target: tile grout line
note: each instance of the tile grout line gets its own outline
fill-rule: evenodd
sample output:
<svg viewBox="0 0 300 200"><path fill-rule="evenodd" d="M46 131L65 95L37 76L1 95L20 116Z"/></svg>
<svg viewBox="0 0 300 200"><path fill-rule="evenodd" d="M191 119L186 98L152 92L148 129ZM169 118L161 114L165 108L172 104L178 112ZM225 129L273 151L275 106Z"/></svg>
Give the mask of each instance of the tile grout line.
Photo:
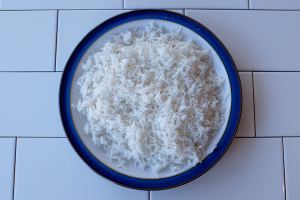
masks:
<svg viewBox="0 0 300 200"><path fill-rule="evenodd" d="M17 147L17 136L15 139L15 153L14 164L14 168L13 183L13 187L12 196L12 200L14 200L14 195L15 185L15 181L16 175L15 177L16 169L16 161Z"/></svg>
<svg viewBox="0 0 300 200"><path fill-rule="evenodd" d="M0 71L0 73L60 73L58 72L62 73L64 71Z"/></svg>
<svg viewBox="0 0 300 200"><path fill-rule="evenodd" d="M192 10L196 10L203 11L201 10L219 11L225 10L229 11L233 11L240 10L245 11L249 10L260 11L287 11L289 12L300 11L300 9L240 9L218 8L213 9L209 8L187 8L185 9ZM112 10L110 11L117 10L122 10L126 9L124 8L125 6L123 5L123 8L105 9L58 9L60 10L64 10L69 11L67 10L74 11L78 11L83 10L81 11L97 10L101 11L102 10ZM25 11L23 12L30 11L44 11L55 10L53 9L24 9L22 10L1 10L1 12L20 11L20 12ZM180 9L178 8L174 8L170 7L168 8L161 8L159 9L173 10ZM125 10L135 10L140 9L142 8L128 8ZM149 8L144 8L147 9L151 9ZM250 6L250 3L249 4Z"/></svg>
<svg viewBox="0 0 300 200"><path fill-rule="evenodd" d="M20 138L39 138L43 139L44 137L44 139L59 138L64 139L62 138L67 138L66 136L58 137L50 137L34 136L0 136L0 138L17 138L15 137ZM273 136L265 137L267 136L263 137L254 137L244 136L246 137L241 136L237 136L234 138L271 138L269 139L274 138L280 138L284 137L289 138L300 138L300 136Z"/></svg>
<svg viewBox="0 0 300 200"><path fill-rule="evenodd" d="M91 11L97 10L95 11L99 10L97 11L107 10L111 11L116 10L123 10L123 8L105 9L106 8L100 9L75 9L77 8L73 9L59 9L58 7L58 10L71 11L86 11L93 10ZM14 11L19 12L19 11L21 12L34 11L32 12L37 11L52 11L57 9L19 9L19 10L17 9L15 10L0 10L2 12L10 12ZM134 10L136 9L131 9Z"/></svg>
<svg viewBox="0 0 300 200"><path fill-rule="evenodd" d="M252 72L261 73L300 73L300 71L253 71L249 70L247 71L241 70L239 71L238 69L238 72L250 72L254 73ZM62 71L0 71L0 73L6 73L4 72L12 73L17 72L15 73L22 72L64 72Z"/></svg>
<svg viewBox="0 0 300 200"><path fill-rule="evenodd" d="M276 73L275 72L277 73L278 72L280 73L281 72L285 73L288 72L299 73L300 71L261 71L249 70L238 70L238 72L261 72L262 73L269 72L267 73L272 72Z"/></svg>
<svg viewBox="0 0 300 200"><path fill-rule="evenodd" d="M57 19L56 23L57 21L56 26L56 38L55 42L56 40L55 47L55 61L54 65L55 65L54 71L56 72L57 66L56 66L57 52L57 45L58 31L58 22L59 14L59 10L57 10Z"/></svg>
<svg viewBox="0 0 300 200"><path fill-rule="evenodd" d="M285 171L285 164L284 149L284 144L283 139L284 139L282 136L282 145L283 159L283 172L284 184L283 182L284 186L284 189L283 189L285 200L287 199L286 196L286 186Z"/></svg>
<svg viewBox="0 0 300 200"><path fill-rule="evenodd" d="M246 137L238 136L234 137L237 138L271 138L269 139L274 138L283 138L281 137L290 138L300 138L300 136L271 136L267 137L269 136L259 137L254 137L244 136Z"/></svg>
<svg viewBox="0 0 300 200"><path fill-rule="evenodd" d="M300 9L259 9L239 8L235 9L229 8L222 8L224 9L220 8L185 8L189 10L200 11L206 10L211 11L223 11L221 10L230 11L239 11L237 10L246 11L250 10L253 11L268 11L266 12L270 11L273 12L273 11L277 12L275 11L286 11L291 12L296 11L300 11ZM161 8L164 9L171 9L169 10L176 9L180 9L178 8ZM250 6L250 2L248 5L249 5L248 7ZM135 8L130 8L133 9Z"/></svg>
<svg viewBox="0 0 300 200"><path fill-rule="evenodd" d="M255 105L255 101L254 86L254 74L252 71L252 84L253 90L252 88L253 98L253 105L254 119L254 125L255 133L255 137L257 137L256 130L256 120Z"/></svg>
<svg viewBox="0 0 300 200"><path fill-rule="evenodd" d="M45 139L49 138L47 139L52 138L68 138L66 136L62 137L64 136L60 137L46 137L32 136L0 136L0 138L45 138Z"/></svg>

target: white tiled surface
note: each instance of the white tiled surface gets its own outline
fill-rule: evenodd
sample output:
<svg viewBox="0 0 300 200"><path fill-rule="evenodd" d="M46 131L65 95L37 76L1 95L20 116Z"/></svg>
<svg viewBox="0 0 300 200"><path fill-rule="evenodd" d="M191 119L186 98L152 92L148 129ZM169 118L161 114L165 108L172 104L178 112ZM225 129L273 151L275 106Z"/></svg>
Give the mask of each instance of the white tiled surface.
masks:
<svg viewBox="0 0 300 200"><path fill-rule="evenodd" d="M300 114L300 95L299 91L300 79L300 72L263 72L259 73L254 72L254 87L255 103L256 125L256 134L258 137L281 136L300 136L300 131L299 127L300 117L299 112Z"/></svg>
<svg viewBox="0 0 300 200"><path fill-rule="evenodd" d="M284 148L285 168L285 174L286 190L286 194L287 200L299 200L300 194L300 189L299 191L300 185L300 175L299 171L300 167L300 160L298 156L297 155L300 151L300 138L296 138L293 137L289 138L284 138L283 143L284 141Z"/></svg>
<svg viewBox="0 0 300 200"><path fill-rule="evenodd" d="M18 138L17 142L18 144L16 158L17 156L16 169L16 179L14 195L14 200L64 200L68 199L77 200L81 200L85 199L92 200L100 200L98 199L109 200L125 199L136 200L148 200L148 192L129 189L119 186L99 176L86 165L75 152L66 138Z"/></svg>
<svg viewBox="0 0 300 200"><path fill-rule="evenodd" d="M252 72L239 72L239 74L242 86L243 100L242 114L238 130L236 134L237 137L254 137L255 135L254 115L253 100L253 87L252 76Z"/></svg>
<svg viewBox="0 0 300 200"><path fill-rule="evenodd" d="M219 0L183 0L185 1L177 0L128 0L124 0L124 5L125 9L132 9L151 8L160 9L162 8L167 9L177 8L206 9L248 9L248 0L225 0L227 1Z"/></svg>
<svg viewBox="0 0 300 200"><path fill-rule="evenodd" d="M15 145L15 138L0 138L0 199L3 200L11 200L13 197L13 189L14 175Z"/></svg>
<svg viewBox="0 0 300 200"><path fill-rule="evenodd" d="M300 8L300 1L298 0L249 0L250 8L253 9L268 9L285 10L299 10Z"/></svg>
<svg viewBox="0 0 300 200"><path fill-rule="evenodd" d="M0 119L1 124L0 129L0 136L42 137L65 137L60 120L58 105L58 93L61 75L61 73L37 72L0 72L0 90L3 95L0 99L0 108L1 112Z"/></svg>
<svg viewBox="0 0 300 200"><path fill-rule="evenodd" d="M178 200L186 199L191 200L196 200L200 199L211 200L225 199L236 200L284 200L283 186L284 180L283 167L282 142L282 138L274 138L270 139L262 138L235 138L229 149L224 156L214 167L201 177L185 185L173 189L151 192L151 200L163 200L167 199Z"/></svg>
<svg viewBox="0 0 300 200"><path fill-rule="evenodd" d="M84 1L78 0L1 0L0 3L0 10L30 10L51 9L123 9L123 0L85 0Z"/></svg>
<svg viewBox="0 0 300 200"><path fill-rule="evenodd" d="M243 112L236 138L226 154L211 170L191 183L173 189L150 193L150 200L166 199L200 199L212 200L219 199L284 200L286 191L286 200L300 200L299 186L300 167L298 155L300 143L300 132L297 127L300 109L299 105L300 66L298 61L300 41L300 11L286 11L290 10L299 10L299 2L290 0L285 1L249 0L250 10L248 10L248 1L240 0L219 1L193 0L180 1L156 0L149 1L125 0L112 0L108 1L98 0L75 1L65 0L42 1L32 0L0 0L0 10L9 10L0 12L0 112L0 200L13 199L21 200L48 199L135 199L148 200L148 192L131 190L112 184L96 174L85 165L70 146L66 138L56 138L65 136L60 120L58 106L58 95L61 73L65 64L71 52L86 33L108 18L131 9L150 8L178 9L177 12L183 13L201 22L215 33L227 47L237 64L243 88ZM15 140L17 136L17 156L15 157ZM14 162L16 158L16 170L14 176ZM284 144L284 155L283 157L282 140ZM269 9L255 11L250 9Z"/></svg>
<svg viewBox="0 0 300 200"><path fill-rule="evenodd" d="M55 65L56 28L57 20L57 11L53 10L54 11L0 11L0 71L54 71Z"/></svg>
<svg viewBox="0 0 300 200"><path fill-rule="evenodd" d="M300 33L300 25L299 21L300 17L300 11L258 11L240 10L236 11L232 10L186 10L186 15L197 20L215 33L228 49L232 56L237 66L238 70L245 71L295 71L300 70L300 66L298 60L300 41L299 37Z"/></svg>
<svg viewBox="0 0 300 200"><path fill-rule="evenodd" d="M127 11L121 10L90 10L92 11L84 10L79 10L75 11L71 10L59 11L58 29L57 44L57 48L56 71L63 71L66 63L68 61L69 57L74 49L81 40L88 32L107 19L114 16L122 13Z"/></svg>

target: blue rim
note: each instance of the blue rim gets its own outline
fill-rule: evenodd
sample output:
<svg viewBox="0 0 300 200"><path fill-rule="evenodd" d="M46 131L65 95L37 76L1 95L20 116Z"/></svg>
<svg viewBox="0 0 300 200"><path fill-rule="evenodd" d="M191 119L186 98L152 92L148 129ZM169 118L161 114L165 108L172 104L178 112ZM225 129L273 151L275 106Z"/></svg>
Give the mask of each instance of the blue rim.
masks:
<svg viewBox="0 0 300 200"><path fill-rule="evenodd" d="M240 118L241 110L241 90L239 77L234 63L230 55L218 38L205 27L199 23L185 16L173 12L160 10L140 10L126 13L116 16L104 22L88 33L75 49L67 62L61 81L59 99L61 119L67 136L73 147L79 155L96 173L120 185L131 188L146 190L155 190L172 188L186 183L200 176L210 169L223 155L231 143L235 135ZM83 54L96 39L106 32L115 27L124 23L141 19L159 19L166 20L180 24L192 30L201 36L213 47L220 57L226 68L230 82L231 87L232 103L230 117L224 134L214 151L199 164L187 171L178 175L167 178L157 179L142 179L130 177L119 173L107 167L95 158L86 148L79 137L74 126L71 115L70 104L70 91L73 75L78 64Z"/></svg>

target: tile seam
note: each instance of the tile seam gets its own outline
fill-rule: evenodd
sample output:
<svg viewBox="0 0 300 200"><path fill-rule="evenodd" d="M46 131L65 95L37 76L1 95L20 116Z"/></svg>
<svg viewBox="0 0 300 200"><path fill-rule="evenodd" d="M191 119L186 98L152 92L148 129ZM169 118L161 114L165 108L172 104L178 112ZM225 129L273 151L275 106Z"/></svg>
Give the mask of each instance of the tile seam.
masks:
<svg viewBox="0 0 300 200"><path fill-rule="evenodd" d="M0 138L17 138L15 137L20 138L50 138L48 139L53 138L67 138L66 136L56 137L52 137L48 136L50 137L38 136L0 136ZM242 136L235 136L235 138L271 138L269 139L274 138L283 138L281 137L288 138L300 138L300 136L266 136L258 137Z"/></svg>
<svg viewBox="0 0 300 200"><path fill-rule="evenodd" d="M56 72L57 66L57 48L58 44L57 46L58 34L58 22L59 14L59 10L57 10L57 14L56 27L56 32L55 47L55 53L54 68L54 72Z"/></svg>
<svg viewBox="0 0 300 200"><path fill-rule="evenodd" d="M101 11L102 10L112 10L110 11L117 10L125 10L122 8L106 9L68 9L70 8L65 9L61 9L57 8L58 9L25 9L15 10L11 9L7 10L0 10L0 12L11 11L48 11L59 10L68 11L66 10L75 11L79 10L77 11L93 10L97 11L97 10Z"/></svg>
<svg viewBox="0 0 300 200"><path fill-rule="evenodd" d="M284 139L282 136L282 151L283 155L282 153L283 157L283 172L284 184L283 182L284 186L284 189L283 189L285 200L287 199L286 196L286 185L285 170L285 164L284 149L284 143L283 139Z"/></svg>
<svg viewBox="0 0 300 200"><path fill-rule="evenodd" d="M68 138L66 136L58 137L44 137L40 136L42 137L36 136L0 136L0 138L50 138L48 139L53 138Z"/></svg>
<svg viewBox="0 0 300 200"><path fill-rule="evenodd" d="M255 137L244 136L246 137L238 136L234 137L237 138L271 138L269 139L274 138L284 138L282 137L287 138L300 138L300 136L265 136L259 137L261 136Z"/></svg>
<svg viewBox="0 0 300 200"><path fill-rule="evenodd" d="M252 74L252 87L253 101L253 107L254 121L254 129L255 137L257 137L256 128L256 119L255 104L255 95L254 88L255 90L254 85L254 72L252 72L251 76Z"/></svg>
<svg viewBox="0 0 300 200"><path fill-rule="evenodd" d="M267 71L262 71L248 70L238 70L238 72L263 72L261 73L266 72L275 72L273 73L278 72L293 72L297 73L300 72L300 71L274 71L268 70L270 71L265 70Z"/></svg>
<svg viewBox="0 0 300 200"><path fill-rule="evenodd" d="M231 9L227 8L221 9L223 8L218 9L204 8L186 8L183 9L189 10L197 10L201 11L202 10L219 11L223 10L232 11L240 10L245 11L249 10L254 11L291 11L291 12L296 11L300 11L300 9L245 9ZM128 10L145 9L152 9L150 8L127 8L125 9L125 6L123 6L123 8L105 9L57 9L67 11L67 10L74 11L79 11L92 10L96 11L107 10L111 11L118 10ZM24 9L22 10L0 10L0 12L11 11L46 11L57 10L55 9ZM157 9L168 9L172 10L177 9L182 9L184 8L156 8Z"/></svg>
<svg viewBox="0 0 300 200"><path fill-rule="evenodd" d="M14 164L14 168L13 183L13 187L12 196L12 200L14 200L15 187L15 183L16 175L15 176L16 172L16 161L17 147L17 137L15 137L15 151Z"/></svg>
<svg viewBox="0 0 300 200"><path fill-rule="evenodd" d="M300 73L300 71L254 71L248 70L246 71L242 70L238 70L238 72L248 72L263 73ZM16 72L16 73L21 72L25 72L23 73L28 72L64 72L62 71L0 71L0 73L4 73L7 72L11 73Z"/></svg>
<svg viewBox="0 0 300 200"><path fill-rule="evenodd" d="M0 73L60 73L64 71L62 71L0 71Z"/></svg>

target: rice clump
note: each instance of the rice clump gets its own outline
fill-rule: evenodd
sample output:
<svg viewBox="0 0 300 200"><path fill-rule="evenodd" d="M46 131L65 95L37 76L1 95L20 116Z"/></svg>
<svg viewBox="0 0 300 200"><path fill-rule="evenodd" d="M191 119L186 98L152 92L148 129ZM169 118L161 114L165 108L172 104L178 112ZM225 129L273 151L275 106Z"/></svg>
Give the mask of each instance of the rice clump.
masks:
<svg viewBox="0 0 300 200"><path fill-rule="evenodd" d="M212 56L209 50L199 48L192 40L184 41L184 36L179 29L175 29L168 33L163 33L162 28L156 27L153 23L144 30L138 29L112 36L100 51L91 55L83 66L85 72L77 81L82 98L78 103L77 108L80 113L87 118L88 122L84 128L84 132L91 135L94 144L105 149L109 158L117 161L120 167L125 167L125 165L133 161L142 169L149 168L156 173L168 167L172 170L178 170L186 164L195 165L203 160L209 137L214 134L224 122L224 112L226 108L222 102L223 98L221 87L224 82L224 78L218 76L212 67Z"/></svg>

